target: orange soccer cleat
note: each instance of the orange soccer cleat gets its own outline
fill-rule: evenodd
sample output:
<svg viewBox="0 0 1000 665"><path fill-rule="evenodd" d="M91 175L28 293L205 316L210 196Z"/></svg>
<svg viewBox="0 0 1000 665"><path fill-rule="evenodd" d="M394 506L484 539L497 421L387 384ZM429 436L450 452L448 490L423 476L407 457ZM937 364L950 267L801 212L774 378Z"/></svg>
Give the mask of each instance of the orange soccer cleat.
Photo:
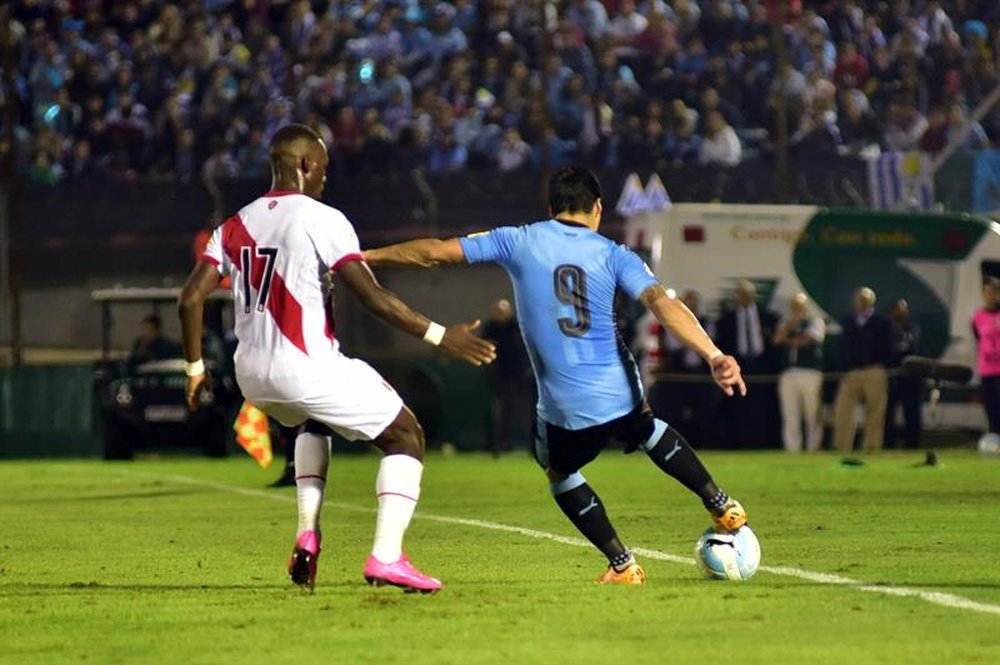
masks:
<svg viewBox="0 0 1000 665"><path fill-rule="evenodd" d="M734 533L747 523L748 517L746 512L742 505L734 499L730 498L722 507L718 513L713 513L712 517L714 525L714 529L719 533Z"/></svg>
<svg viewBox="0 0 1000 665"><path fill-rule="evenodd" d="M613 566L609 566L607 570L596 582L602 584L639 585L645 584L647 578L643 568L633 561L624 571L619 572L615 570Z"/></svg>

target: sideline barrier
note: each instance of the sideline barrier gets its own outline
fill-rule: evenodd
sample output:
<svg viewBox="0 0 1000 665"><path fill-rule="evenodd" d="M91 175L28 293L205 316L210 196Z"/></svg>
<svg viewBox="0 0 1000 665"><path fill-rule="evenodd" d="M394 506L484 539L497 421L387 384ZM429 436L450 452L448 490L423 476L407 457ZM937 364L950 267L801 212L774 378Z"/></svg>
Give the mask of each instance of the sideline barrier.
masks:
<svg viewBox="0 0 1000 665"><path fill-rule="evenodd" d="M100 455L100 440L94 428L95 422L91 385L92 379L92 367L88 366L25 366L0 369L0 458L31 457L95 457Z"/></svg>
<svg viewBox="0 0 1000 665"><path fill-rule="evenodd" d="M29 365L0 369L0 458L100 457L102 452L100 425L92 390L94 367L88 365ZM421 421L431 448L450 441L465 450L485 449L492 416L490 397L485 371L454 361L433 357L421 360L385 359L371 362L399 392Z"/></svg>

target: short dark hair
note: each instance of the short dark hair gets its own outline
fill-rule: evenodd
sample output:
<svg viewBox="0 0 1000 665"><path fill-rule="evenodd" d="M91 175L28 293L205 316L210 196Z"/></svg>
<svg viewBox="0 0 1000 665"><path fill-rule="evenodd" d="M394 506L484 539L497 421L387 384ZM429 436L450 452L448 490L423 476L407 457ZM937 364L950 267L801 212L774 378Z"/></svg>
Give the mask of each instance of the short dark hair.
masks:
<svg viewBox="0 0 1000 665"><path fill-rule="evenodd" d="M602 198L600 183L595 174L588 170L580 167L571 166L558 169L551 177L548 184L548 202L551 214L555 215L561 213L590 213L598 199Z"/></svg>
<svg viewBox="0 0 1000 665"><path fill-rule="evenodd" d="M162 329L162 320L157 314L151 314L146 316L142 319L141 323L150 325L157 329Z"/></svg>

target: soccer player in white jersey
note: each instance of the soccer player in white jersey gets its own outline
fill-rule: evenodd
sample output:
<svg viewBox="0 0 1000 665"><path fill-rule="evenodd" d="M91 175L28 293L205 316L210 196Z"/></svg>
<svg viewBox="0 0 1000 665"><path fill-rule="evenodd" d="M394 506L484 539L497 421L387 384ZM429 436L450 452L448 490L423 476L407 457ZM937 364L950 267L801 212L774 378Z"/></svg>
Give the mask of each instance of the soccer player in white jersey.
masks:
<svg viewBox="0 0 1000 665"><path fill-rule="evenodd" d="M179 302L187 375L186 395L191 409L197 408L199 394L209 383L201 357L203 302L225 275L231 276L235 302L235 332L239 342L235 355L236 379L246 399L287 426L302 425L296 441L295 458L299 527L288 569L292 582L312 591L321 544L320 517L330 452L330 434L334 431L348 439L369 441L384 453L376 480L378 508L374 544L364 568L364 578L373 585L394 585L409 591L432 592L441 589L441 582L420 572L402 550L402 540L419 498L425 438L418 422L389 384L368 364L342 355L333 332L332 299L327 297L328 274L336 272L367 309L390 324L441 348L445 353L476 365L493 362L495 347L473 334L479 322L444 327L417 313L377 282L363 259L355 231L342 212L320 203L329 159L325 145L318 134L306 126L294 124L278 129L271 143L272 190L240 210L217 229L185 285Z"/></svg>

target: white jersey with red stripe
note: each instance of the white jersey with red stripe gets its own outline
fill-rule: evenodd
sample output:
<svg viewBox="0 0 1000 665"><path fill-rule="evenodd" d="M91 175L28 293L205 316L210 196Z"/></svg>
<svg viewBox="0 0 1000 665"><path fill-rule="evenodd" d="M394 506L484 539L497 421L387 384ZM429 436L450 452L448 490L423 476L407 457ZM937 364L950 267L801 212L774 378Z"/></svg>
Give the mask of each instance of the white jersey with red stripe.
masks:
<svg viewBox="0 0 1000 665"><path fill-rule="evenodd" d="M327 318L322 277L329 270L336 270L349 261L362 259L357 233L343 213L308 196L295 192L271 192L246 206L214 231L201 260L217 265L220 275L231 275L235 304L235 332L238 342L237 357L248 355L271 360L289 369L337 355L339 347Z"/></svg>

